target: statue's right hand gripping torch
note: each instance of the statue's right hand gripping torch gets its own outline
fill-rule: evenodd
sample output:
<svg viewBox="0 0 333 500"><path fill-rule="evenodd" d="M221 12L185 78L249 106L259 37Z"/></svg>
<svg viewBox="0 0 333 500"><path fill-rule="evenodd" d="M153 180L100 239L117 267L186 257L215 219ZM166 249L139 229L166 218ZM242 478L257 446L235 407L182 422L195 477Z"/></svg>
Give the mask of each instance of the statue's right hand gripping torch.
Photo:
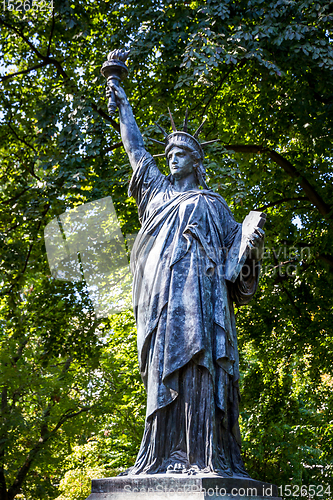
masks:
<svg viewBox="0 0 333 500"><path fill-rule="evenodd" d="M113 116L117 108L114 92L110 86L110 83L114 83L115 85L119 86L120 82L127 77L128 73L128 69L125 63L130 51L123 51L118 49L113 51L108 54L107 62L106 60L101 69L101 73L107 80L109 98L108 105L108 111L110 116Z"/></svg>

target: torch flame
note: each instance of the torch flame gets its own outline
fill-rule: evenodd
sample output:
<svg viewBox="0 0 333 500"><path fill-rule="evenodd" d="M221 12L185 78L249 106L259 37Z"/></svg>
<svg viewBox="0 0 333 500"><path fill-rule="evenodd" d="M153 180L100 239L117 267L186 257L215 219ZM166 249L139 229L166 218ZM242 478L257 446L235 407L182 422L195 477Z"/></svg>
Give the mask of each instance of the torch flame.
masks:
<svg viewBox="0 0 333 500"><path fill-rule="evenodd" d="M108 60L121 60L119 61L125 62L131 50L125 51L117 49L112 51L108 54Z"/></svg>

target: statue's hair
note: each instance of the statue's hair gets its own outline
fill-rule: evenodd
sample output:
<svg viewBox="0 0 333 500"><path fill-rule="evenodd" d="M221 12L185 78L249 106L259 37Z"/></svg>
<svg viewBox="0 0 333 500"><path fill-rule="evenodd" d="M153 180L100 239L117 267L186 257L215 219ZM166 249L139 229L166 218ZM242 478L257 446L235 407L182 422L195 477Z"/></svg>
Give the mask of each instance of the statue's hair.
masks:
<svg viewBox="0 0 333 500"><path fill-rule="evenodd" d="M206 183L206 170L203 164L203 161L200 154L198 152L194 151L189 151L191 157L193 161L193 166L196 179L198 185L202 185L201 186L206 189L209 189Z"/></svg>

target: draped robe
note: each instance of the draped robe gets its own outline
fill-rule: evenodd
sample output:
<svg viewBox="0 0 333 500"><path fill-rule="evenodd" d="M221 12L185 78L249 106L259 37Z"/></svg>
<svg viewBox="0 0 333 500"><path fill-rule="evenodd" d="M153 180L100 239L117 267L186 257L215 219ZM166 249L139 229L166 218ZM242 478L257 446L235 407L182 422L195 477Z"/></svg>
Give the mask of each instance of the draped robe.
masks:
<svg viewBox="0 0 333 500"><path fill-rule="evenodd" d="M179 192L174 189L171 176L167 177L160 173L151 155L145 153L139 162L130 182L129 194L135 198L142 226L134 244L131 256L131 267L133 275L133 304L137 327L137 342L140 371L147 393L147 409L144 435L135 465L127 472L131 474L150 473L162 473L180 463L185 470L217 473L224 476L246 475L240 455L240 436L238 422L239 389L239 364L233 303L242 304L248 303L257 288L258 266L245 278L241 276L233 284L224 279L224 268L230 246L241 229L241 224L237 223L223 198L212 191L202 189Z"/></svg>

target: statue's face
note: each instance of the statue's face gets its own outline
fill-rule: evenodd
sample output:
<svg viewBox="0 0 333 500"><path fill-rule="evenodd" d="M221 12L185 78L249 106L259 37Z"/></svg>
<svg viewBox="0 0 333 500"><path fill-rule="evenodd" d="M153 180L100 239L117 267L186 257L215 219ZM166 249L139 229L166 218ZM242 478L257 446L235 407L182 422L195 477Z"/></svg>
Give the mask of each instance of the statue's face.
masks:
<svg viewBox="0 0 333 500"><path fill-rule="evenodd" d="M170 171L173 177L178 180L184 178L193 173L193 160L190 155L190 154L187 150L174 146L169 152L167 157L168 159Z"/></svg>

